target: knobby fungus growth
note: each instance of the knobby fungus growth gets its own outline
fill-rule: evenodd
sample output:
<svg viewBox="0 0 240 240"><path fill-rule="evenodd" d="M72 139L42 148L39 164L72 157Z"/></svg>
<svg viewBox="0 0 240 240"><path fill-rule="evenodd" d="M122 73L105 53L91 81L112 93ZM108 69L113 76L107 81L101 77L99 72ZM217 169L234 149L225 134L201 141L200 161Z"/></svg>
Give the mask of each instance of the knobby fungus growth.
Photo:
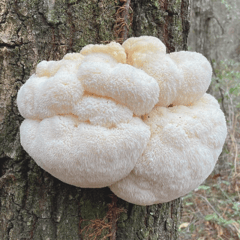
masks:
<svg viewBox="0 0 240 240"><path fill-rule="evenodd" d="M227 133L225 118L216 99L206 92L211 81L212 69L210 64L204 56L198 53L181 51L167 54L165 45L158 38L147 36L128 39L121 44L114 42L104 45L87 45L78 53L67 54L61 61L43 61L37 65L36 71L19 90L17 100L18 107L21 114L25 118L20 128L20 139L23 147L39 166L66 183L85 188L99 188L109 186L118 197L135 204L146 205L170 201L186 194L197 187L209 176L221 152Z"/></svg>

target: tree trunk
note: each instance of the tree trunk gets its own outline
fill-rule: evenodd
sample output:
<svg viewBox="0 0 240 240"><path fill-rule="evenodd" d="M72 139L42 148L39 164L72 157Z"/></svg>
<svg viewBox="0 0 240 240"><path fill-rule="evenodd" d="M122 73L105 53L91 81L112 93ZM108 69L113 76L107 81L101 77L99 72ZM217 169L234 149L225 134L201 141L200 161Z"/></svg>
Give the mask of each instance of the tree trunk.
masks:
<svg viewBox="0 0 240 240"><path fill-rule="evenodd" d="M236 61L240 61L240 41L239 37L240 33L240 1L236 0L230 0L224 1L216 0L191 0L191 29L189 34L188 43L189 47L191 51L196 51L201 53L210 60L214 60L217 62L227 59L233 59Z"/></svg>
<svg viewBox="0 0 240 240"><path fill-rule="evenodd" d="M122 33L119 29L117 11L125 2L114 0L0 0L0 178L0 239L4 240L31 239L37 240L72 239L120 239L128 240L135 239L177 239L177 226L179 221L180 199L167 203L143 207L131 204L117 198L108 188L96 189L83 189L68 185L53 177L39 167L35 163L21 147L19 139L19 126L23 120L18 111L16 104L16 95L21 85L34 73L37 63L43 60L60 60L67 52L79 52L84 45L109 42L113 40L122 41ZM169 52L186 49L189 26L188 15L189 0L132 0L126 20L131 21L128 36L152 35L161 39L167 47Z"/></svg>

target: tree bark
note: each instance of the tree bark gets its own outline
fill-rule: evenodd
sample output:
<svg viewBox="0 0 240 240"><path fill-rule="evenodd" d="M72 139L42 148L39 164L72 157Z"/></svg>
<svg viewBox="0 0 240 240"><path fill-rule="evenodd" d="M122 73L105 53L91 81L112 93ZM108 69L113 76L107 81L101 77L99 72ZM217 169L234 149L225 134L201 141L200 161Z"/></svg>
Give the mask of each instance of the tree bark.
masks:
<svg viewBox="0 0 240 240"><path fill-rule="evenodd" d="M19 127L23 119L19 113L16 104L17 91L35 70L36 64L43 60L60 60L67 52L79 52L83 46L88 44L105 43L114 40L122 40L117 31L117 11L124 3L123 1L109 0L6 0L0 0L0 142L0 239L4 240L31 239L37 240L72 239L106 239L122 239L126 240L137 239L177 239L177 229L180 212L180 199L167 203L143 207L128 203L114 196L108 188L96 189L83 189L68 185L53 177L39 167L35 163L21 147L19 139ZM164 42L169 52L186 49L189 28L188 11L189 0L132 0L128 12L127 23L129 27L128 37L146 35L156 36Z"/></svg>
<svg viewBox="0 0 240 240"><path fill-rule="evenodd" d="M205 0L191 0L191 12L190 16L191 20L191 29L189 34L188 43L189 47L191 51L196 51L201 53L211 61L214 60L217 62L227 59L233 59L236 61L240 61L240 41L239 37L240 33L240 1L234 0L221 1Z"/></svg>

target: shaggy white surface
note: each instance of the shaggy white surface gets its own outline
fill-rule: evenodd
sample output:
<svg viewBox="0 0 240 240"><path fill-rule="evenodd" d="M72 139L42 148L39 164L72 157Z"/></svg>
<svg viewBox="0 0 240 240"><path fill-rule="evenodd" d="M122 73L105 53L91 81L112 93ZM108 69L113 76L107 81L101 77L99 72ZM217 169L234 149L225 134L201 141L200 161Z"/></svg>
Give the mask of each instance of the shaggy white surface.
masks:
<svg viewBox="0 0 240 240"><path fill-rule="evenodd" d="M206 58L202 54L194 52L185 52L187 51L175 52L170 54L166 54L166 49L162 42L156 38L143 36L145 37L133 38L127 39L123 44L127 54L127 63L128 63L137 68L144 70L149 75L155 78L159 85L160 91L158 105L166 107L171 104L178 105L190 105L201 98L208 88L211 81L212 69L210 64Z"/></svg>
<svg viewBox="0 0 240 240"><path fill-rule="evenodd" d="M18 107L21 114L25 119L20 128L20 137L22 146L36 162L41 167L57 178L65 182L79 187L96 188L109 186L115 194L125 200L135 204L146 205L170 201L186 194L201 184L211 172L221 152L227 132L225 118L216 100L211 96L205 93L210 83L212 71L209 62L201 54L189 52L181 52L166 54L166 48L160 40L154 37L143 36L138 38L130 38L121 45L117 43L112 43L105 45L86 45L80 53L72 53L65 55L61 61L43 61L37 65L36 71L19 90L17 98Z"/></svg>
<svg viewBox="0 0 240 240"><path fill-rule="evenodd" d="M106 187L127 176L134 167L144 150L150 137L150 129L138 118L133 118L127 123L121 123L110 129L100 126L93 125L86 123L80 122L78 118L72 115L67 115L63 116L56 116L39 121L39 120L26 119L21 125L21 143L30 156L36 161L39 166L64 182L81 187L93 188Z"/></svg>
<svg viewBox="0 0 240 240"><path fill-rule="evenodd" d="M167 108L157 106L146 116L144 122L151 128L151 138L142 156L141 156L132 172L125 178L111 186L111 190L119 197L129 202L141 205L150 205L156 203L167 202L184 195L197 187L206 179L213 169L216 162L222 150L222 146L225 140L226 134L225 118L217 102L212 96L205 94L201 99L190 107L184 106L178 106Z"/></svg>

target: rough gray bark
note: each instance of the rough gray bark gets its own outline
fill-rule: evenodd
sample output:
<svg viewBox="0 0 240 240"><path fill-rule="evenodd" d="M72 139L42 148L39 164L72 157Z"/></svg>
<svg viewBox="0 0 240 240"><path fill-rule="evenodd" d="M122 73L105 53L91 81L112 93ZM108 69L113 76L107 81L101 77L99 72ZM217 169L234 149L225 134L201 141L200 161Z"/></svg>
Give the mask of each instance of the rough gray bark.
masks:
<svg viewBox="0 0 240 240"><path fill-rule="evenodd" d="M240 33L240 0L225 0L224 2L219 0L191 0L191 29L189 34L188 43L190 50L200 52L210 60L214 60L218 61L228 59L240 60L240 41L239 37Z"/></svg>
<svg viewBox="0 0 240 240"><path fill-rule="evenodd" d="M66 184L53 177L37 166L34 162L22 148L19 141L19 127L23 119L19 114L16 104L16 94L20 87L34 71L37 63L43 60L59 60L68 52L79 52L83 46L92 43L101 43L108 42L117 38L114 28L116 21L116 11L123 3L112 0L47 0L0 0L0 178L0 239L4 240L31 239L37 240L72 239L90 239L89 233L97 234L90 226L101 228L107 226L101 234L102 237L109 234L109 239L177 239L177 227L179 219L180 199L167 203L144 207L131 204L112 196L109 188L97 189L81 189ZM189 26L188 15L188 0L132 0L131 4L133 20L128 36L153 35L161 39L166 45L169 52L177 50L186 49Z"/></svg>

